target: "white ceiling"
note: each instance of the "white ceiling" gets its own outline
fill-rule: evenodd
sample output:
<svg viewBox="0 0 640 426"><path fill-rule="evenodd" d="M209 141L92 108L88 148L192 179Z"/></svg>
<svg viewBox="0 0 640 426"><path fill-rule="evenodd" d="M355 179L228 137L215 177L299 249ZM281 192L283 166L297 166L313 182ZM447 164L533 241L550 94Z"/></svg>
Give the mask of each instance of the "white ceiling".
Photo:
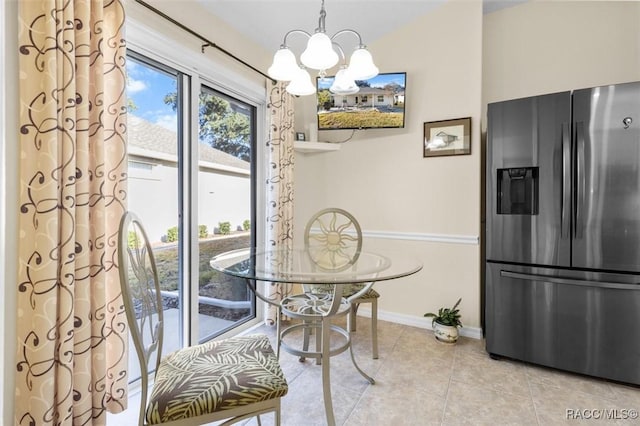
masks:
<svg viewBox="0 0 640 426"><path fill-rule="evenodd" d="M207 10L227 23L252 40L270 51L278 49L286 32L293 29L300 29L312 34L318 25L318 18L322 0L195 0L202 4ZM365 44L371 43L378 38L423 15L445 2L447 0L325 0L326 20L326 30L329 36L342 29L352 29L360 33ZM470 1L483 1L483 12L488 13L502 8L521 3L528 0L466 0ZM292 35L287 41L292 49L303 48L304 37ZM346 48L348 35L343 35L338 41ZM355 47L355 37L352 42Z"/></svg>

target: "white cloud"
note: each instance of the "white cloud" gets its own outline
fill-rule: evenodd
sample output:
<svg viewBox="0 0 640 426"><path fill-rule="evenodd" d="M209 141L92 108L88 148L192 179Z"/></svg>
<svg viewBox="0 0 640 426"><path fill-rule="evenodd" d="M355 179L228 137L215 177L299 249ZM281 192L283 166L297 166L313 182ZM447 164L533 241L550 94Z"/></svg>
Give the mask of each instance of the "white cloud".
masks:
<svg viewBox="0 0 640 426"><path fill-rule="evenodd" d="M128 60L126 66L128 76L129 75L140 75L143 71L143 67L139 64L136 62L132 60Z"/></svg>
<svg viewBox="0 0 640 426"><path fill-rule="evenodd" d="M128 58L127 59L127 72L129 73L140 69L140 65L135 61Z"/></svg>
<svg viewBox="0 0 640 426"><path fill-rule="evenodd" d="M154 123L172 131L177 131L177 114L166 114L160 115L155 117Z"/></svg>
<svg viewBox="0 0 640 426"><path fill-rule="evenodd" d="M130 95L138 93L147 89L148 87L146 82L142 80L137 80L129 76L127 83L127 93Z"/></svg>

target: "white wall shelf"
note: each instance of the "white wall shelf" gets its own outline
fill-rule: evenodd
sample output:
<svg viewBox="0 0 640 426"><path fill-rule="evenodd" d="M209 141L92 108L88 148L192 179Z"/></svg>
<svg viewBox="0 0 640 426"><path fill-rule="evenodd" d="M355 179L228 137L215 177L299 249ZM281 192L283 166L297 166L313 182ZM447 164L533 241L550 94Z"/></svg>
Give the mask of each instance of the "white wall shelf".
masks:
<svg viewBox="0 0 640 426"><path fill-rule="evenodd" d="M340 149L340 144L336 143L321 142L311 141L294 141L294 150L298 152L305 153L318 153L336 151Z"/></svg>

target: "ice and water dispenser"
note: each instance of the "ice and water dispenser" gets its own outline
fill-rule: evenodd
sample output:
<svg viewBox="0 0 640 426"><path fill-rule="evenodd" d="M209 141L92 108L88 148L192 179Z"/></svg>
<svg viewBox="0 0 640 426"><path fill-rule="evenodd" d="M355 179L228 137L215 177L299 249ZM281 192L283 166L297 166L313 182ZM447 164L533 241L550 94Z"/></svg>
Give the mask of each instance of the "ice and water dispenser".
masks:
<svg viewBox="0 0 640 426"><path fill-rule="evenodd" d="M497 192L498 198L497 213L508 215L538 215L538 167L520 167L516 168L497 169Z"/></svg>

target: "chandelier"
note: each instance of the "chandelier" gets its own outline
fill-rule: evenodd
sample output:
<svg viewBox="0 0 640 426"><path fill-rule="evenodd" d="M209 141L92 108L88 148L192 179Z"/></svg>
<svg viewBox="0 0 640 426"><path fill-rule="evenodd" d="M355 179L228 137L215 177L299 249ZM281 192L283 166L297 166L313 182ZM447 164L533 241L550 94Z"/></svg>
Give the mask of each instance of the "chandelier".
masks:
<svg viewBox="0 0 640 426"><path fill-rule="evenodd" d="M325 25L326 11L322 0L318 25L313 35L303 30L295 29L286 33L282 44L274 56L272 65L268 68L268 75L275 80L290 82L285 89L291 94L301 96L314 94L317 90L312 83L308 69L319 70L318 74L322 79L327 75L327 71L342 61L329 90L333 93L343 95L356 93L359 89L355 82L357 80L366 80L376 76L379 71L373 62L372 56L363 43L361 37L356 31L349 29L340 30L330 37L326 34ZM308 39L306 48L300 56L301 65L299 65L294 54L287 45L287 38L294 33L305 35ZM334 39L343 34L354 34L358 40L358 45L351 55L348 65L343 49Z"/></svg>

